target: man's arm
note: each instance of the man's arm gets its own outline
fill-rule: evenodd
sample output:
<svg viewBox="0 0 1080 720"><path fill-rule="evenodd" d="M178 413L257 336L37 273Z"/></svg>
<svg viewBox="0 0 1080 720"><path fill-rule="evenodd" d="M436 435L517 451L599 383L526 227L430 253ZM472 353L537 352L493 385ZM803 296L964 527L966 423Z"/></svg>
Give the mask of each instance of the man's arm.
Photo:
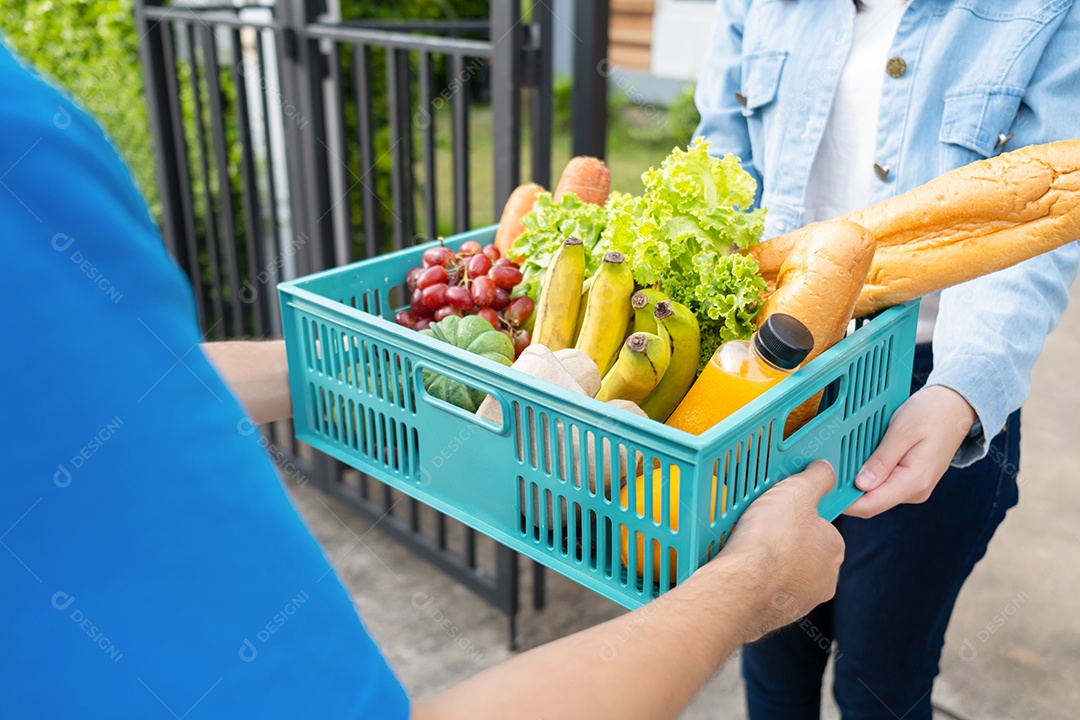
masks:
<svg viewBox="0 0 1080 720"><path fill-rule="evenodd" d="M263 340L259 341L224 341L201 344L204 354L217 370L254 422L261 424L290 418L292 414L284 340Z"/></svg>
<svg viewBox="0 0 1080 720"><path fill-rule="evenodd" d="M827 463L817 462L801 474L782 481L748 508L724 551L682 585L636 611L523 654L414 706L412 720L504 718L508 717L657 719L677 717L701 686L739 646L792 621L833 595L844 545L835 527L817 515L818 500L833 487L834 475Z"/></svg>

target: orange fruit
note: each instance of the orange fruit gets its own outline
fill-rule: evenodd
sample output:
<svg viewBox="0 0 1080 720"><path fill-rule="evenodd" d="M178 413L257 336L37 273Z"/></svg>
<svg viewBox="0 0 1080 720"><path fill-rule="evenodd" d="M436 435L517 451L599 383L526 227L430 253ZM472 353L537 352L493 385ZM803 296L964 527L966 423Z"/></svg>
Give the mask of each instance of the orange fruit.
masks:
<svg viewBox="0 0 1080 720"><path fill-rule="evenodd" d="M679 527L679 483L680 473L678 465L669 465L670 480L667 484L669 493L668 500L671 529L677 531ZM664 480L660 467L654 466L652 473L651 511L649 515L654 523L661 523L661 509ZM636 512L638 516L645 517L646 492L643 474L637 476L635 483L636 495ZM639 579L644 577L644 562L645 556L643 535L635 532L636 538L636 572ZM628 529L626 525L620 525L620 559L623 566L628 568ZM660 543L656 540L652 541L653 582L660 583ZM677 555L674 548L669 548L670 582L675 584L677 575ZM629 507L628 494L628 485L623 485L620 492L620 506L625 509ZM710 523L715 519L715 509L716 477L713 475ZM726 507L726 485L722 491L721 508Z"/></svg>

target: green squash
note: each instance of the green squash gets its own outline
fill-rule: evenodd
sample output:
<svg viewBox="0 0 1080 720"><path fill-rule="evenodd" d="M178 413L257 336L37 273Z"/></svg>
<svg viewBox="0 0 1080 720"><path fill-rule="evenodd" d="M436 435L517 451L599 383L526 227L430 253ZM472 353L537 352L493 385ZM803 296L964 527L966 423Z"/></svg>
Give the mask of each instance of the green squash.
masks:
<svg viewBox="0 0 1080 720"><path fill-rule="evenodd" d="M419 332L506 366L511 366L514 356L514 346L512 340L502 332L495 330L486 319L476 316L457 317L450 316ZM476 412L486 396L485 392L429 370L422 370L424 389L432 396L450 403L469 412Z"/></svg>

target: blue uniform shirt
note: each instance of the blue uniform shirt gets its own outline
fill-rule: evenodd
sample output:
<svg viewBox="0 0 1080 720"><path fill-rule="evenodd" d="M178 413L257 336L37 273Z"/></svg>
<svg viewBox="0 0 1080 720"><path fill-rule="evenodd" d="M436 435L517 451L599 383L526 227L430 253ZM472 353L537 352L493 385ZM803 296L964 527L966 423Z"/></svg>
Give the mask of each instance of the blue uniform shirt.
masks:
<svg viewBox="0 0 1080 720"><path fill-rule="evenodd" d="M63 95L30 73L0 44L0 231L5 255L0 422L5 471L0 490L0 716L6 718L341 718L408 717L407 697L358 619L350 598L292 505L243 411L201 353L190 287L167 254L132 177L97 124Z"/></svg>

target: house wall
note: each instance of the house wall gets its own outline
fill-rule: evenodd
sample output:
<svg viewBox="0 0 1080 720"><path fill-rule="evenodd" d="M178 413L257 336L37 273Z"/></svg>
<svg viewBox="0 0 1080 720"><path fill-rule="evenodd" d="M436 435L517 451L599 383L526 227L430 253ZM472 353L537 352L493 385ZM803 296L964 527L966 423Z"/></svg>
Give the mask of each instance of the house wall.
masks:
<svg viewBox="0 0 1080 720"><path fill-rule="evenodd" d="M653 30L650 69L652 74L662 77L690 81L695 80L706 54L714 16L714 3L707 0L656 0L652 26Z"/></svg>

